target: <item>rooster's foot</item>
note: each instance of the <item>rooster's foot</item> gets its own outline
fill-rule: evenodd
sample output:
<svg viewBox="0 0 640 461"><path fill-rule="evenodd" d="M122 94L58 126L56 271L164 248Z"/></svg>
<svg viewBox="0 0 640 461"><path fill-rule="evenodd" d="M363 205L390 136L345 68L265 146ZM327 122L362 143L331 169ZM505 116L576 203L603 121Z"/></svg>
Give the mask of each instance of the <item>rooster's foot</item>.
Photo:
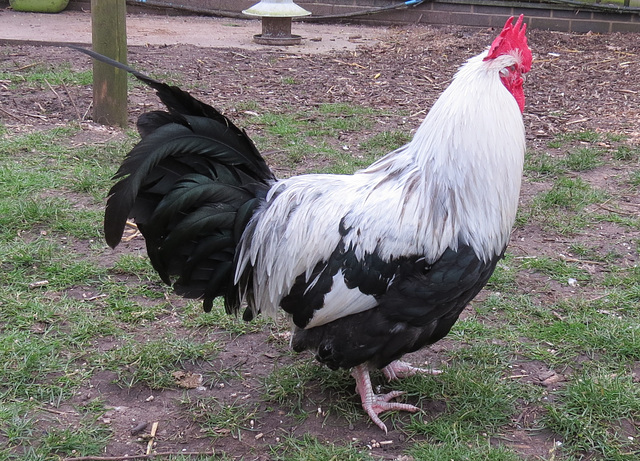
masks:
<svg viewBox="0 0 640 461"><path fill-rule="evenodd" d="M361 398L363 408L370 417L373 422L387 434L387 427L377 415L385 411L402 411L415 412L420 411L418 407L409 404L405 404L389 401L405 393L401 391L393 391L386 394L375 394L372 387L368 370L366 365L359 365L353 369L352 374L356 381L356 390L359 394Z"/></svg>
<svg viewBox="0 0 640 461"><path fill-rule="evenodd" d="M442 370L432 369L428 369L415 367L408 363L398 360L396 360L382 369L382 371L386 378L390 381L415 375L416 374L424 374L437 375L442 373Z"/></svg>

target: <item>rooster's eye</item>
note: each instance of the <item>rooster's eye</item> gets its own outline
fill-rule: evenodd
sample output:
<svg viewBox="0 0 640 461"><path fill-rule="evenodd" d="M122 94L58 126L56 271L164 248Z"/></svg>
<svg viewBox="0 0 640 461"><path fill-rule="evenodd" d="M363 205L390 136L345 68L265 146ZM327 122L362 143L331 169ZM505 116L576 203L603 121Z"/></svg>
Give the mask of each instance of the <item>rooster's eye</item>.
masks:
<svg viewBox="0 0 640 461"><path fill-rule="evenodd" d="M500 70L500 74L502 77L506 77L511 73L516 71L517 69L517 67L514 63L513 65L506 67Z"/></svg>

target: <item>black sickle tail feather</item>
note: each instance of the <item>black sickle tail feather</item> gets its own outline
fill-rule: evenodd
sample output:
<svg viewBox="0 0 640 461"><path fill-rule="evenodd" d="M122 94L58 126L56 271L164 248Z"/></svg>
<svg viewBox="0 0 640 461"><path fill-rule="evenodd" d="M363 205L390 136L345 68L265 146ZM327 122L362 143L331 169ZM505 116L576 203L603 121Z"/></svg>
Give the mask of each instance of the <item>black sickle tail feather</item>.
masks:
<svg viewBox="0 0 640 461"><path fill-rule="evenodd" d="M236 311L239 307L238 290L233 287L234 261L237 243L244 229L275 178L249 137L217 110L176 87L165 84L143 74L130 67L83 48L73 47L96 59L125 70L155 89L169 112L155 111L143 114L137 122L142 139L128 154L114 177L118 182L110 189L105 212L104 228L106 241L112 248L120 243L127 218L134 218L146 241L148 255L155 269L166 283L171 284L179 295L192 298L204 298L204 309L210 311L214 297L225 296L227 310Z"/></svg>

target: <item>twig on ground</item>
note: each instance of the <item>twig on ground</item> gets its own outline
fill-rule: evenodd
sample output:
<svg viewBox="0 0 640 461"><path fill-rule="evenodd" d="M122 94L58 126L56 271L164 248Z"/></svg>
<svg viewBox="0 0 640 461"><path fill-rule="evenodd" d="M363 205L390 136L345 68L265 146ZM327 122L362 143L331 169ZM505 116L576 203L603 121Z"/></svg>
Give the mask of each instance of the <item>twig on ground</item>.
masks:
<svg viewBox="0 0 640 461"><path fill-rule="evenodd" d="M209 452L161 452L149 454L137 455L104 456L87 456L63 458L63 461L120 461L136 459L141 460L151 459L163 457L176 456L190 457L201 456L214 456L216 451L211 451Z"/></svg>
<svg viewBox="0 0 640 461"><path fill-rule="evenodd" d="M126 222L126 226L131 230L128 230L128 235L122 237L122 242L127 242L132 240L142 235L137 226L135 222L129 220Z"/></svg>
<svg viewBox="0 0 640 461"><path fill-rule="evenodd" d="M39 62L34 62L15 69L14 68L14 72L18 72L36 66L40 64Z"/></svg>
<svg viewBox="0 0 640 461"><path fill-rule="evenodd" d="M93 104L93 101L91 101L87 108L87 109L82 117L82 120L85 120L87 116L87 115L91 109Z"/></svg>
<svg viewBox="0 0 640 461"><path fill-rule="evenodd" d="M158 426L159 422L155 421L152 425L152 427L150 433L150 438L148 442L147 447L146 453L147 455L151 454L151 449L152 451Z"/></svg>
<svg viewBox="0 0 640 461"><path fill-rule="evenodd" d="M636 213L632 211L623 210L621 209L617 209L617 210L613 208L605 206L604 204L597 204L598 207L606 211L613 213L621 214L626 216L635 215Z"/></svg>
<svg viewBox="0 0 640 461"><path fill-rule="evenodd" d="M564 261L569 262L584 264L599 265L606 265L609 263L598 261L586 260L569 257L566 256L561 254L560 256Z"/></svg>
<svg viewBox="0 0 640 461"><path fill-rule="evenodd" d="M36 114L27 113L26 115L30 117L36 118L42 120L47 120L47 117L42 115Z"/></svg>
<svg viewBox="0 0 640 461"><path fill-rule="evenodd" d="M578 119L566 122L566 123L564 124L569 125L586 122L587 121L589 121L589 118L585 118L587 117L579 119Z"/></svg>
<svg viewBox="0 0 640 461"><path fill-rule="evenodd" d="M22 122L24 122L24 120L18 116L13 114L10 112L0 107L0 111L5 114L14 118Z"/></svg>
<svg viewBox="0 0 640 461"><path fill-rule="evenodd" d="M61 81L62 85L71 103L75 110L77 118L81 121L85 119L81 115L79 109L76 104L68 88L64 82L65 81Z"/></svg>
<svg viewBox="0 0 640 461"><path fill-rule="evenodd" d="M52 92L56 95L60 102L62 108L64 108L64 104L63 101L61 97L48 81L46 78L44 80L47 85Z"/></svg>

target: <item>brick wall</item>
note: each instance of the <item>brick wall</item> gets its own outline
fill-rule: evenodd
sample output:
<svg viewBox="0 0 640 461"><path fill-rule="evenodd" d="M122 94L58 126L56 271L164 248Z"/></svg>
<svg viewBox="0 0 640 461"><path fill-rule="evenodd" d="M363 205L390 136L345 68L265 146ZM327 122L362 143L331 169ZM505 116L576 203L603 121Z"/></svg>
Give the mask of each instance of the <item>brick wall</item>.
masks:
<svg viewBox="0 0 640 461"><path fill-rule="evenodd" d="M559 31L585 33L590 31L596 33L623 32L640 32L640 14L612 13L572 9L562 5L554 4L476 0L438 0L431 2L426 2L417 6L370 15L357 17L357 21L363 23L416 23L438 25L452 24L482 27L501 27L509 16L525 15L529 27ZM344 13L389 5L393 2L382 0L301 0L296 2L316 15L328 15Z"/></svg>
<svg viewBox="0 0 640 461"><path fill-rule="evenodd" d="M358 16L351 16L347 19L329 18L325 21L345 21L369 24L416 24L447 25L452 24L479 27L501 27L509 16L524 14L529 27L550 30L581 33L640 32L640 13L611 13L572 8L564 5L554 4L482 0L436 0L425 2L417 6ZM313 16L342 15L360 11L402 4L402 0L294 0L297 4L312 12ZM236 14L258 2L258 0L185 0L174 2L160 0L160 3L177 4L196 10L205 11L214 8ZM69 9L88 9L91 3L86 0L70 0ZM129 6L130 12L149 11L148 7ZM177 10L153 9L157 12L177 13Z"/></svg>

